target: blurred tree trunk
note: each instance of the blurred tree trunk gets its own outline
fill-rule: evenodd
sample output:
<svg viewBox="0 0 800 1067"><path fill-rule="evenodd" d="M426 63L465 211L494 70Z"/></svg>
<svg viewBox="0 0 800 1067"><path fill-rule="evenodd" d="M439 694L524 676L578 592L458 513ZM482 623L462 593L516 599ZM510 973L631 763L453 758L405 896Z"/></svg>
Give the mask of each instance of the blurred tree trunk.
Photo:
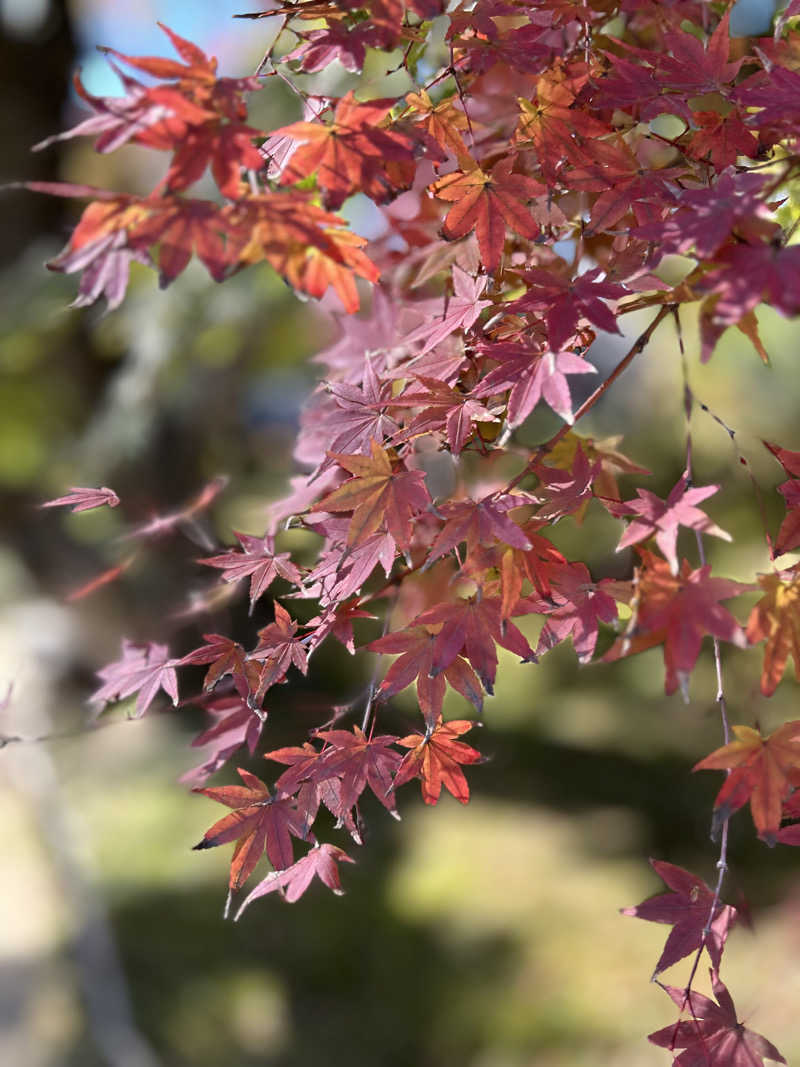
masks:
<svg viewBox="0 0 800 1067"><path fill-rule="evenodd" d="M63 122L63 113L76 60L76 50L72 18L67 0L49 0L38 24L34 19L15 21L14 11L29 12L28 0L17 0L17 4L8 4L0 21L0 84L6 105L0 113L0 143L4 147L0 164L0 182L27 180L50 181L59 178L58 151L31 154L30 146L61 129ZM57 235L65 229L65 202L54 197L30 196L22 208L19 194L7 194L0 199L3 240L0 244L0 269L10 266L34 240L44 235Z"/></svg>

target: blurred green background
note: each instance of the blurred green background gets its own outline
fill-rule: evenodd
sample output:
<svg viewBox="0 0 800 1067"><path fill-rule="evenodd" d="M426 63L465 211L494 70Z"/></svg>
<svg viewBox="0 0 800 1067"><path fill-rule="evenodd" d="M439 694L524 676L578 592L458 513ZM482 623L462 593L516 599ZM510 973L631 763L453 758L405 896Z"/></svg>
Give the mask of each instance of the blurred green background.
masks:
<svg viewBox="0 0 800 1067"><path fill-rule="evenodd" d="M152 544L120 580L71 605L67 595L125 556L124 526L118 511L72 516L36 508L71 485L112 485L135 523L177 508L219 473L231 481L212 509L204 536L229 544L233 529L262 533L267 503L285 490L300 405L319 370L308 359L334 332L319 311L296 300L265 267L216 286L194 266L163 294L148 271L137 271L122 309L68 310L77 282L42 269L68 237L76 205L8 190L2 196L0 387L0 696L10 687L0 735L17 740L0 749L0 841L5 858L0 892L0 1061L28 1067L299 1067L361 1063L383 1067L630 1067L668 1062L642 1038L674 1018L671 1002L648 980L667 930L617 913L659 888L646 857L668 859L713 880L716 850L707 833L718 775L690 775L692 763L721 743L709 647L691 681L691 703L664 697L661 652L579 670L568 646L524 667L502 651L498 685L476 743L491 759L469 773L474 798L465 809L449 798L427 811L411 787L401 792L402 823L366 801L367 848L330 833L359 863L344 869L345 897L314 890L292 907L273 897L254 905L238 925L222 921L228 851L190 852L219 811L176 782L198 760L187 744L204 723L198 711L154 712L134 723L118 708L88 733L85 703L96 669L117 656L120 638L164 640L180 654L213 629L248 639L272 614L265 601L250 621L240 596L212 614L201 610L209 575L192 561L208 552L181 535ZM163 52L157 17L221 57L225 74L251 70L264 50L265 27L227 18L259 4L40 0L3 0L0 74L5 80L2 181L75 179L136 191L156 181L160 159L130 148L103 158L78 141L31 156L29 146L76 120L69 76L79 63L93 92L115 91L90 47L96 41L130 52ZM800 904L795 853L758 844L745 811L733 820L727 899L748 909L754 927L733 932L723 970L742 1018L774 1041L790 1062L800 1054L796 1017ZM697 363L691 313L684 317L695 394L732 426L762 488L773 533L781 517L780 470L759 443L762 436L798 450L797 328L764 309L758 317L773 366L765 369L744 339L729 333L705 368ZM680 358L674 331L668 326L580 429L598 438L624 432L626 454L656 472L646 484L663 496L680 476L685 452ZM745 580L768 563L753 490L724 430L705 415L694 424L696 481L723 483L708 511L736 540L706 544L717 573ZM366 667L334 649L321 652L307 680L274 698L265 747L289 743L359 691ZM761 652L723 649L732 721L772 728L797 714L797 684L791 676L769 702L757 692ZM593 505L582 529L562 521L555 536L565 553L587 560L595 577L629 575L632 557L613 552L621 527ZM287 95L271 84L259 102L258 122L274 126L295 115ZM605 372L626 343L600 338L590 356ZM529 429L532 442L552 429L545 418ZM741 620L756 597L732 604ZM406 693L398 703L412 717L414 704ZM447 714L469 714L457 697ZM680 986L685 965L665 977Z"/></svg>

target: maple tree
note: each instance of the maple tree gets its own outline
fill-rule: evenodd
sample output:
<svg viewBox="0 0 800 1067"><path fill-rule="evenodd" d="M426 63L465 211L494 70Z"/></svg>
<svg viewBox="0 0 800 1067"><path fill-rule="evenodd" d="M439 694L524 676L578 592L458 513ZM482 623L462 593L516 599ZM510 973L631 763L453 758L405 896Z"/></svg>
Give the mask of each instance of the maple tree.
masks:
<svg viewBox="0 0 800 1067"><path fill-rule="evenodd" d="M685 694L704 644L713 646L724 744L693 768L727 772L714 806L713 837L719 841L717 885L661 859L652 864L671 890L624 913L673 926L653 974L693 957L685 986L665 986L682 1019L649 1036L681 1065L785 1062L773 1044L741 1025L720 974L736 911L722 900L730 820L748 801L757 833L766 844L800 845L800 724L790 721L766 737L751 725L729 723L720 642L740 648L765 642L761 693L773 694L791 655L800 670L800 564L777 567L773 561L800 546L800 452L766 444L789 478L779 488L788 510L774 541L765 528L766 571L743 582L715 574L705 558L704 535L731 539L700 506L721 486L694 486L689 433L683 473L665 500L643 485L617 482L650 473L623 453L572 428L610 389L666 322L680 327L680 308L699 304L700 358L708 361L725 329L735 325L766 361L754 311L765 300L787 318L800 314L800 253L791 198L800 169L800 6L791 3L765 39L732 39L729 3L707 0L378 0L296 0L240 17L273 23L273 42L253 75L223 78L204 51L162 26L178 60L104 52L121 79L122 96L96 97L75 80L89 117L35 147L87 135L102 154L128 143L167 153L165 176L146 197L70 183L26 183L35 192L90 201L51 270L82 273L75 305L122 303L132 261L157 270L161 286L171 285L195 256L216 283L264 260L300 295L324 300L341 337L319 355L327 376L308 401L295 454L306 470L259 534L235 533L239 545L197 559L233 591L246 578L251 615L278 582L272 621L254 630L250 646L214 631L180 657L159 643L123 641L121 659L100 670L96 706L136 696L136 715L144 715L160 691L179 704L178 671L206 667L197 703L213 721L195 740L204 761L183 777L197 792L233 810L212 825L196 849L234 843L229 891L242 890L265 855L271 867L235 912L274 892L296 902L316 879L338 894L342 889L338 864L354 858L313 831L322 809L360 846L365 789L392 815L402 786L418 780L425 804L436 805L444 790L466 804L471 790L464 768L483 761L479 750L461 739L476 722L443 717L448 686L479 711L496 683L499 646L530 665L570 638L578 662L613 661L663 645L666 691ZM205 786L211 776L257 749L282 685L314 669L314 653L328 639L376 663L363 700L333 709L297 744L263 753L286 768L269 784L240 766L241 785ZM589 506L627 523L617 549L635 547L628 578L593 575L585 559L568 559L551 539L557 523L580 524ZM366 82L337 96L313 94L306 79L335 60L354 76L377 51L404 72L409 87L397 96L373 95ZM628 314L650 311L650 320L612 372L575 408L569 378L597 372L592 347L598 335L622 335ZM248 100L276 75L293 86L301 115L275 130L260 130L248 122ZM216 481L184 509L130 531L139 543L170 532L207 509L224 486ZM422 730L389 733L387 704L414 683ZM384 227L367 240L336 213L357 193L371 201ZM84 510L121 501L106 488L74 488L46 505ZM558 431L531 448L521 431L542 403L562 421ZM281 547L287 521L315 536L316 557L309 565ZM425 461L434 452L449 454L455 474L449 489L434 486ZM703 952L711 959L714 1002L692 988ZM722 603L761 588L746 624ZM445 34L447 62L432 65L434 29ZM190 192L209 170L218 191L197 199ZM688 420L695 408L684 353L683 406ZM128 567L125 561L78 592L84 596ZM677 551L682 528L695 536L690 558ZM357 646L353 620L366 620L374 629ZM675 282L672 256L683 256L684 274Z"/></svg>

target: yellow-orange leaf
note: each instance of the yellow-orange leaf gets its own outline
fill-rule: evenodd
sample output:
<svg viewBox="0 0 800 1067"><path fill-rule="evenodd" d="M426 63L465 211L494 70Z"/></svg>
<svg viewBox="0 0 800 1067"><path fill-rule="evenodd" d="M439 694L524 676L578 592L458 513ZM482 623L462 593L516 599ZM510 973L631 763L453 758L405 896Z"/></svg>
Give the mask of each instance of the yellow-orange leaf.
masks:
<svg viewBox="0 0 800 1067"><path fill-rule="evenodd" d="M736 740L718 749L696 764L693 770L704 769L727 770L731 772L719 792L715 801L715 822L722 822L749 800L754 823L761 837L769 844L774 844L781 820L782 803L794 789L800 787L800 720L785 724L765 739L757 729L742 725L732 726Z"/></svg>
<svg viewBox="0 0 800 1067"><path fill-rule="evenodd" d="M800 679L800 576L796 576L792 570L783 572L759 575L758 580L766 595L753 607L746 629L748 639L752 644L766 639L761 683L761 692L768 697L774 692L784 672L789 655L794 658L796 678Z"/></svg>

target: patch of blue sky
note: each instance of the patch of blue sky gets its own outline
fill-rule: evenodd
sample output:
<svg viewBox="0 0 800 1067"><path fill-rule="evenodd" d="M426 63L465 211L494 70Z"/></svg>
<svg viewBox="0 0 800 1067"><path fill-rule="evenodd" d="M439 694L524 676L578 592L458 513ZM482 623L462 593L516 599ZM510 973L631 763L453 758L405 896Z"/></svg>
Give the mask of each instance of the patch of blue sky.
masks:
<svg viewBox="0 0 800 1067"><path fill-rule="evenodd" d="M76 22L83 79L89 91L97 95L117 95L121 91L118 79L103 57L96 50L96 45L105 45L131 55L173 55L171 45L157 25L159 21L167 25L176 33L191 40L208 53L219 57L220 73L238 77L255 66L271 36L270 20L254 22L234 19L235 14L262 10L270 5L256 0L82 0L77 6Z"/></svg>

